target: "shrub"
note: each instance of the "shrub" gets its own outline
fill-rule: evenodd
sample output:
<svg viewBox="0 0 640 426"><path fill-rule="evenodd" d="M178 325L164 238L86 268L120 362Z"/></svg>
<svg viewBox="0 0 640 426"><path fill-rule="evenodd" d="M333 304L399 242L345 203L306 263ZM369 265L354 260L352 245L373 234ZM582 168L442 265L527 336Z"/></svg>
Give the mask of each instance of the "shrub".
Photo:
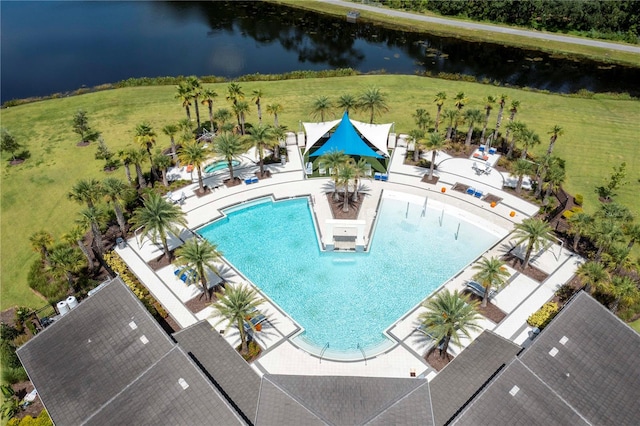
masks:
<svg viewBox="0 0 640 426"><path fill-rule="evenodd" d="M37 258L33 263L27 277L29 287L41 294L49 300L58 300L67 296L68 286L64 280L53 280L47 273L41 260Z"/></svg>
<svg viewBox="0 0 640 426"><path fill-rule="evenodd" d="M542 329L555 317L559 310L557 303L553 302L548 302L542 306L539 310L532 314L527 320L527 322L530 326L535 327Z"/></svg>
<svg viewBox="0 0 640 426"><path fill-rule="evenodd" d="M573 216L574 212L570 210L565 210L562 215L563 215L564 218L568 220L569 219Z"/></svg>
<svg viewBox="0 0 640 426"><path fill-rule="evenodd" d="M573 296L578 290L569 284L565 282L557 291L556 289L555 295L559 297L560 301L563 303L565 302Z"/></svg>
<svg viewBox="0 0 640 426"><path fill-rule="evenodd" d="M2 372L2 380L7 383L13 384L29 380L28 379L28 376L24 368L22 366L18 367L3 367Z"/></svg>
<svg viewBox="0 0 640 426"><path fill-rule="evenodd" d="M574 197L574 201L578 206L582 206L584 199L582 194L576 194Z"/></svg>

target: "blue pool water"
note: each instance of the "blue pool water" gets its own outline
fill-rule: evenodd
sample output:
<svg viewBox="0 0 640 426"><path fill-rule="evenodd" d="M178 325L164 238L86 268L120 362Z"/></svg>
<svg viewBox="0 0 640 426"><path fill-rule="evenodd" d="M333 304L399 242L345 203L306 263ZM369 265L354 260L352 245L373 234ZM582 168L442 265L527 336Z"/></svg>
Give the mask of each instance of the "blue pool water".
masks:
<svg viewBox="0 0 640 426"><path fill-rule="evenodd" d="M204 168L204 172L206 173L210 173L224 169L228 168L228 164L226 160L222 160L208 165ZM239 165L240 161L236 160L232 160L232 164L234 168L235 167Z"/></svg>
<svg viewBox="0 0 640 426"><path fill-rule="evenodd" d="M217 244L227 259L305 329L302 339L319 350L328 342L332 351L355 352L358 347L369 348L383 344L387 340L382 332L500 238L464 220L445 214L440 227L441 212L430 209L422 216L422 206L384 197L379 210L376 230L369 253L320 252L311 213L306 197L272 203L270 199L245 207L241 206L225 211L228 216L198 230L203 237ZM460 223L459 240L454 238Z"/></svg>

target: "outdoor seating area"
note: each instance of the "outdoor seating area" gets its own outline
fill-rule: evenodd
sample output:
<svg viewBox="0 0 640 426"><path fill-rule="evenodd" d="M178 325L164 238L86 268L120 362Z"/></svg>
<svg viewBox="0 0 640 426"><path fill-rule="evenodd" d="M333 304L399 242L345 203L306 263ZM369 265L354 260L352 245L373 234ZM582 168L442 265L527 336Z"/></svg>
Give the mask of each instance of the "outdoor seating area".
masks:
<svg viewBox="0 0 640 426"><path fill-rule="evenodd" d="M184 191L177 192L173 192L169 191L166 195L167 200L174 204L178 204L183 205L186 200L186 195Z"/></svg>
<svg viewBox="0 0 640 426"><path fill-rule="evenodd" d="M388 181L388 173L384 173L376 172L374 174L374 180L383 181Z"/></svg>
<svg viewBox="0 0 640 426"><path fill-rule="evenodd" d="M466 189L466 193L477 198L482 198L484 194L485 193L481 190L476 189L472 187L470 187Z"/></svg>
<svg viewBox="0 0 640 426"><path fill-rule="evenodd" d="M245 333L255 329L256 331L260 331L262 327L262 323L266 321L267 317L256 309L254 309L250 314L248 318L245 319L244 325L244 329Z"/></svg>
<svg viewBox="0 0 640 426"><path fill-rule="evenodd" d="M487 163L482 167L478 166L477 162L475 160L472 165L472 169L475 171L476 175L482 175L486 174L487 175L491 173L492 169L491 165Z"/></svg>
<svg viewBox="0 0 640 426"><path fill-rule="evenodd" d="M259 180L257 176L253 176L251 177L245 178L244 182L246 183L244 184L250 185L248 184L258 183Z"/></svg>
<svg viewBox="0 0 640 426"><path fill-rule="evenodd" d="M194 282L195 276L195 271L191 269L184 269L176 268L173 274L186 284L190 284Z"/></svg>
<svg viewBox="0 0 640 426"><path fill-rule="evenodd" d="M470 280L465 283L465 289L479 297L484 298L485 294L485 288L479 283L475 281ZM496 293L492 288L489 292L489 294L488 298L490 299L494 297Z"/></svg>

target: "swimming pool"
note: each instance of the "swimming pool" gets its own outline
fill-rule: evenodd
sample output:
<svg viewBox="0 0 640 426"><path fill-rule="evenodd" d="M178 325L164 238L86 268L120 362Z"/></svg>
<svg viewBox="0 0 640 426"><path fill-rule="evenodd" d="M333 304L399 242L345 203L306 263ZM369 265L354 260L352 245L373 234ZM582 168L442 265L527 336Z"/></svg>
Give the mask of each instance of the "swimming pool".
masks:
<svg viewBox="0 0 640 426"><path fill-rule="evenodd" d="M228 168L228 164L226 160L222 160L208 165L204 168L204 172L207 173L213 173L213 172ZM232 166L235 167L239 165L240 165L240 161L236 160L232 160Z"/></svg>
<svg viewBox="0 0 640 426"><path fill-rule="evenodd" d="M198 231L203 237L215 243L230 262L305 329L299 340L300 345L317 354L328 342L331 353L358 353L362 347L370 357L379 348L390 342L382 332L498 240L501 236L490 232L454 214L428 208L422 216L423 205L399 199L383 198L379 209L375 233L368 252L322 252L319 248L311 212L306 198L274 202L270 198L225 210L226 217L204 227Z"/></svg>

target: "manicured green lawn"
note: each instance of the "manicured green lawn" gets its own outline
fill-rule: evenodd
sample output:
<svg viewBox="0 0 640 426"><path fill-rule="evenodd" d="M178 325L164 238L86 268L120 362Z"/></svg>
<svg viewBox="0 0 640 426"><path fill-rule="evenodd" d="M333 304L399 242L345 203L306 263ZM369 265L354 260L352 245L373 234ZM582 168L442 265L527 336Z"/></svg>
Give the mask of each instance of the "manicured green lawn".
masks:
<svg viewBox="0 0 640 426"><path fill-rule="evenodd" d="M640 333L640 319L637 320L630 323L629 324L636 332Z"/></svg>
<svg viewBox="0 0 640 426"><path fill-rule="evenodd" d="M96 146L76 147L77 135L72 132L70 123L74 112L80 109L86 110L92 127L101 131L109 148L115 152L133 143L134 125L144 120L149 121L157 132L160 146L169 147L169 138L161 133L161 127L185 117L184 111L174 97L175 88L171 86L120 89L34 103L0 110L1 126L6 128L31 151L32 157L22 165L10 167L4 158L0 168L2 175L1 200L1 309L17 304L36 306L43 304L27 287L28 268L37 255L31 249L28 239L31 234L40 229L47 229L58 239L72 227L80 207L65 196L77 179L91 177L102 179L108 175L102 171L103 161L94 160ZM312 121L309 113L311 103L316 96L325 95L332 99L346 93L357 95L369 86L376 85L388 94L389 111L376 122L395 122L396 133L405 133L415 127L411 116L417 108L426 108L434 117L436 109L432 101L436 92L443 91L449 96L444 108L453 107L452 99L458 91L463 91L471 101L466 108L482 108L484 96L504 94L522 103L517 117L539 133L543 143L535 149L536 154L546 151L548 139L547 131L556 123L566 130L556 144L555 153L567 160L568 175L565 187L570 193L582 193L585 197L585 208L591 212L597 207L597 199L593 188L609 175L612 167L623 161L627 162L629 184L621 190L617 199L640 214L640 208L636 201L640 171L640 156L636 150L639 132L640 101L601 98L583 99L475 84L410 76L383 75L265 82L240 83L245 93L249 94L258 87L264 92L263 105L279 103L285 107L278 120L292 131L299 131L299 121ZM225 99L226 84L209 85L220 94L214 108L230 107ZM252 123L258 123L253 103L247 119ZM369 120L366 113L354 113L351 117L364 121ZM125 180L124 168L111 173ZM206 107L201 106L201 117L207 119ZM264 121L273 122L263 109ZM495 109L489 124L495 124Z"/></svg>

